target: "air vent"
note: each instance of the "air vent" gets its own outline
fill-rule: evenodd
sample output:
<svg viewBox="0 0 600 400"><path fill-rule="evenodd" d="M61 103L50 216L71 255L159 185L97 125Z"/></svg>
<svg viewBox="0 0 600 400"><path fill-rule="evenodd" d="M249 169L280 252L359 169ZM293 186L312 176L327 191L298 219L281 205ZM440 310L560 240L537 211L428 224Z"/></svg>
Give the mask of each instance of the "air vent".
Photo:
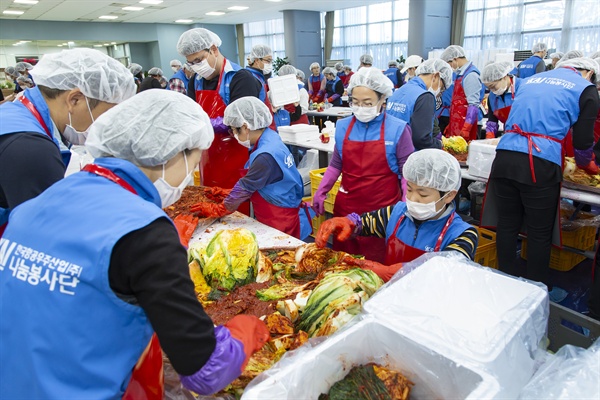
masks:
<svg viewBox="0 0 600 400"><path fill-rule="evenodd" d="M108 6L112 7L116 7L121 8L125 7L132 6L131 4L115 3L112 3Z"/></svg>

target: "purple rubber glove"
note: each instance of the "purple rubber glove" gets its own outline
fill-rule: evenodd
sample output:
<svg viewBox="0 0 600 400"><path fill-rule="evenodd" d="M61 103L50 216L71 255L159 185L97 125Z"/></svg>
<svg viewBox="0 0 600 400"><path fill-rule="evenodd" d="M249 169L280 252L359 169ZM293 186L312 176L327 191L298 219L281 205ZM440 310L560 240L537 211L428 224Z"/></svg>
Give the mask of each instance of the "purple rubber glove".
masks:
<svg viewBox="0 0 600 400"><path fill-rule="evenodd" d="M325 90L320 90L317 94L318 97L324 97L325 93Z"/></svg>
<svg viewBox="0 0 600 400"><path fill-rule="evenodd" d="M242 371L242 365L246 357L243 344L239 341L231 336L230 332L225 326L219 326L214 329L216 340L216 345L214 350L206 364L198 371L192 375L188 376L180 376L181 382L183 386L192 391L202 395L210 395L223 389L239 376Z"/></svg>
<svg viewBox="0 0 600 400"><path fill-rule="evenodd" d="M330 165L327 169L322 180L320 185L313 198L313 203L312 208L319 217L325 213L324 204L328 191L329 192L336 182L342 171Z"/></svg>
<svg viewBox="0 0 600 400"><path fill-rule="evenodd" d="M491 121L487 121L486 126L486 138L493 138L497 137L498 127L498 123L496 122Z"/></svg>
<svg viewBox="0 0 600 400"><path fill-rule="evenodd" d="M253 193L252 191L249 191L243 188L238 181L234 186L231 191L229 195L223 200L223 204L228 211L233 211L237 210L240 205L241 204L246 201L249 200Z"/></svg>
<svg viewBox="0 0 600 400"><path fill-rule="evenodd" d="M406 179L402 177L401 180L401 189L402 193L401 196L401 200L406 203L407 184L407 180Z"/></svg>
<svg viewBox="0 0 600 400"><path fill-rule="evenodd" d="M308 91L309 96L311 96L312 97L314 93L312 89Z"/></svg>
<svg viewBox="0 0 600 400"><path fill-rule="evenodd" d="M215 118L210 118L211 124L213 127L215 133L228 133L229 127L223 123L223 117L220 116Z"/></svg>
<svg viewBox="0 0 600 400"><path fill-rule="evenodd" d="M593 159L594 154L593 151L593 146L589 148L584 150L574 149L574 156L576 163L577 166L582 169L587 166Z"/></svg>
<svg viewBox="0 0 600 400"><path fill-rule="evenodd" d="M467 124L476 125L478 120L478 106L474 105L469 105L467 109L466 117L465 120L465 124Z"/></svg>
<svg viewBox="0 0 600 400"><path fill-rule="evenodd" d="M346 216L353 224L354 224L355 228L353 232L353 235L359 235L362 231L362 220L360 215L356 213L352 213Z"/></svg>

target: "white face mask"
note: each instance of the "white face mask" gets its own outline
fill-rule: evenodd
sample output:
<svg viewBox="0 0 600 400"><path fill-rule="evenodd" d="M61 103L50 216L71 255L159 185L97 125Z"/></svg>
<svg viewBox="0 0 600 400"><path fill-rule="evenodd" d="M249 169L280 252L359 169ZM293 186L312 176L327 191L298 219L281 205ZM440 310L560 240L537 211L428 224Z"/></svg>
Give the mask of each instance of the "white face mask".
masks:
<svg viewBox="0 0 600 400"><path fill-rule="evenodd" d="M371 107L364 107L352 106L352 111L355 117L360 121L364 123L369 122L375 118L380 114L379 109L379 104Z"/></svg>
<svg viewBox="0 0 600 400"><path fill-rule="evenodd" d="M179 68L177 67L172 66L171 68L174 73L175 71L175 73L179 71Z"/></svg>
<svg viewBox="0 0 600 400"><path fill-rule="evenodd" d="M249 138L245 141L241 141L238 134L234 134L234 136L238 143L244 147L248 148L249 149L251 148L251 144Z"/></svg>
<svg viewBox="0 0 600 400"><path fill-rule="evenodd" d="M264 63L264 65L262 71L264 75L268 75L273 72L273 67L272 63Z"/></svg>
<svg viewBox="0 0 600 400"><path fill-rule="evenodd" d="M62 134L67 141L74 145L81 145L85 144L88 134L90 127L88 127L85 131L81 132L76 130L71 124L72 123L71 118L71 113L69 113L69 124L67 124ZM87 97L85 99L87 107L93 124L94 118L90 108L89 103Z"/></svg>
<svg viewBox="0 0 600 400"><path fill-rule="evenodd" d="M436 97L440 94L441 88L441 84L438 84L438 89L434 90L432 85L428 90L428 91L434 95L434 97Z"/></svg>
<svg viewBox="0 0 600 400"><path fill-rule="evenodd" d="M421 203L412 201L407 198L406 203L409 213L414 219L422 221L427 220L435 216L440 212L436 210L436 204L444 198L447 194L438 200L434 202L426 203Z"/></svg>
<svg viewBox="0 0 600 400"><path fill-rule="evenodd" d="M205 79L209 79L210 75L211 77L215 71L215 68L210 66L208 62L208 56L199 64L195 64L191 66L193 70L203 78ZM216 65L216 60L215 62L215 67Z"/></svg>
<svg viewBox="0 0 600 400"><path fill-rule="evenodd" d="M178 187L174 187L169 184L164 178L165 172L165 166L163 163L163 176L157 180L153 183L158 192L161 199L162 208L168 207L177 201L181 197L182 193L186 186L190 183L192 179L192 175L193 171L189 171L188 167L187 158L184 150L184 158L186 166L186 176L183 180Z"/></svg>

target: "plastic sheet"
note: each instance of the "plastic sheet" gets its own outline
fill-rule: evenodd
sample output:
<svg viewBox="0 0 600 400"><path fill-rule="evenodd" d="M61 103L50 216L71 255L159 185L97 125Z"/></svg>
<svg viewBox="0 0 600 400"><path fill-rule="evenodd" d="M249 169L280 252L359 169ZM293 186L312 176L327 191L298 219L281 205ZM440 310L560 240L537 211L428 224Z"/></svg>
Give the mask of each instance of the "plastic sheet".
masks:
<svg viewBox="0 0 600 400"><path fill-rule="evenodd" d="M600 338L587 350L574 346L568 345L564 346L553 356L549 357L546 363L542 365L531 380L523 389L520 396L522 400L553 399L600 399Z"/></svg>
<svg viewBox="0 0 600 400"><path fill-rule="evenodd" d="M302 178L303 186L304 196L310 196L311 192L310 170L314 170L319 168L319 162L318 151L313 149L309 149L304 156L300 162L298 166L298 170Z"/></svg>
<svg viewBox="0 0 600 400"><path fill-rule="evenodd" d="M600 216L585 212L577 212L574 219L571 221L572 217L576 210L575 206L569 201L562 200L560 205L561 209L561 229L565 231L573 231L585 226L600 227Z"/></svg>
<svg viewBox="0 0 600 400"><path fill-rule="evenodd" d="M456 363L435 351L429 349L399 333L385 326L372 315L364 315L355 319L338 332L326 339L322 338L312 339L299 349L288 353L274 366L263 373L249 384L243 394L242 400L258 399L262 400L273 399L316 399L322 393L327 393L332 384L342 379L353 366L374 362L401 373L414 383L410 396L411 399L452 398L459 399L492 399L497 397L499 385L492 377L485 373Z"/></svg>
<svg viewBox="0 0 600 400"><path fill-rule="evenodd" d="M546 334L549 311L549 303L546 287L539 283L513 277L468 261L456 252L427 254L406 265L364 305L364 312L372 314L385 325L461 364L477 366L494 376L501 386L503 397L515 398L534 372L540 344Z"/></svg>

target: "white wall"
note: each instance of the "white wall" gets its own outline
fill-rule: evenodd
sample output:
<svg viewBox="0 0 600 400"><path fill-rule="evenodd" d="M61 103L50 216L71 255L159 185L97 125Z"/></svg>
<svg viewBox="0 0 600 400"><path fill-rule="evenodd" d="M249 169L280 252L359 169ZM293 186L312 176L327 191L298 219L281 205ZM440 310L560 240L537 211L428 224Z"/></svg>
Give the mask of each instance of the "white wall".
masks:
<svg viewBox="0 0 600 400"><path fill-rule="evenodd" d="M55 46L49 47L39 47L36 45L32 45L29 43L25 43L17 46L0 46L0 68L5 68L8 66L14 66L16 63L16 57L36 57L40 58L45 54L56 53L68 48L66 47L59 47ZM106 48L102 47L100 48L93 48L107 54Z"/></svg>

